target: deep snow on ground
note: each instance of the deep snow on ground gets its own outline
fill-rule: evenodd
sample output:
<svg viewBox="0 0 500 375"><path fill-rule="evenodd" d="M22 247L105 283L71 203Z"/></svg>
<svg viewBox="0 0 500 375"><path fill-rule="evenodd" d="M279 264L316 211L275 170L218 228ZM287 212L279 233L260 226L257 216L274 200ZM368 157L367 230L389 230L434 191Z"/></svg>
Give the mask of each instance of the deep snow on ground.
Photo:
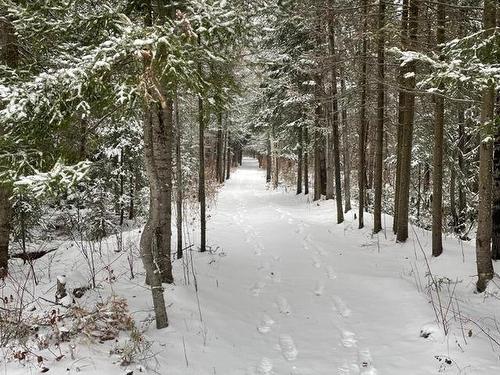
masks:
<svg viewBox="0 0 500 375"><path fill-rule="evenodd" d="M500 308L495 279L485 296L474 294L475 255L473 243L462 243L453 237L446 239L443 256L437 259L428 258L434 278L441 288L439 295L450 333L445 337L436 321L435 308L439 312L437 294L433 293L434 309L426 289L429 278L423 252L430 254L430 233L417 228L406 244L396 244L390 228L392 219L386 216L387 231L376 236L371 235L371 216L367 215L366 228L359 230L353 212L346 214L346 222L337 226L333 201L310 202L306 197L282 190L272 191L266 187L263 173L253 159L245 158L242 165L225 184L210 212L208 238L212 251L202 254L192 251L186 258L194 263L189 266L189 284L185 282L186 262L174 261L176 284L165 288L171 327L158 331L151 324L144 335L153 345L150 352L154 355L140 369L134 364L121 368L108 353L113 343L100 344L81 339L77 342L75 359L49 360L46 364L52 374L123 374L128 371L167 374L202 375L206 374L233 375L274 374L278 375L377 374L500 374L500 348L482 330L498 340L500 336L494 319ZM152 316L151 294L143 284L140 261L135 259L136 279L129 278L128 248L137 256L139 234L138 230L125 233L125 251L115 254L112 238L105 244L101 263L111 267L118 280L110 284L100 275L100 289L87 293L79 303L89 303L113 293L127 298L133 316L140 326ZM66 274L69 282L86 278L80 252L66 243L49 259L40 259L36 264L42 279L34 294L53 295L56 274ZM11 362L0 367L0 373L14 375L39 372L38 366ZM18 280L27 267L20 264L16 266ZM419 337L422 330L433 332L428 338ZM195 241L196 228L192 227L188 231ZM197 294L191 270L196 274Z"/></svg>

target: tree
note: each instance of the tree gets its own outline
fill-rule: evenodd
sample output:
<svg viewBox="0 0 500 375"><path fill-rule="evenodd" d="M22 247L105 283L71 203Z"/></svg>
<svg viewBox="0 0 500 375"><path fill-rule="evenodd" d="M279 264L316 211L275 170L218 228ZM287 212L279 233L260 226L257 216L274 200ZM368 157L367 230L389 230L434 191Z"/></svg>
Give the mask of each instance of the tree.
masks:
<svg viewBox="0 0 500 375"><path fill-rule="evenodd" d="M361 65L360 88L361 89L359 129L358 136L358 189L359 193L358 222L358 229L364 228L365 191L366 185L366 158L365 147L367 123L366 117L367 101L367 52L368 12L368 0L361 0L361 6L363 10L362 25L362 32L363 34L361 58L360 57Z"/></svg>
<svg viewBox="0 0 500 375"><path fill-rule="evenodd" d="M409 201L411 170L412 147L415 106L416 64L415 60L406 61L407 71L403 77L405 94L404 99L404 105L401 140L400 165L400 171L401 175L400 179L398 199L397 230L397 241L401 242L405 242L408 237L409 211ZM419 0L409 0L409 15L408 19L409 39L408 45L410 50L417 51L417 46L419 15Z"/></svg>
<svg viewBox="0 0 500 375"><path fill-rule="evenodd" d="M432 178L433 184L432 207L432 255L436 257L440 255L443 251L442 240L442 229L443 221L442 216L443 196L442 192L443 178L443 164L444 120L444 98L440 92L434 96L435 104L435 117L434 140L433 165L433 171ZM444 0L438 4L437 16L438 20L437 39L438 47L445 42L445 37L446 17L445 8L446 4ZM443 84L441 84L439 89L443 90Z"/></svg>
<svg viewBox="0 0 500 375"><path fill-rule="evenodd" d="M9 248L11 225L11 215L12 207L10 198L12 193L11 187L9 182L0 181L0 279L6 278L8 270ZM15 69L17 65L19 56L18 54L15 30L11 22L3 13L3 9L0 8L0 63L7 65L10 68ZM0 137L4 135L5 128L0 127Z"/></svg>
<svg viewBox="0 0 500 375"><path fill-rule="evenodd" d="M487 286L489 280L493 279L494 271L491 256L492 220L491 214L492 200L492 166L493 144L493 133L495 94L495 87L492 81L484 90L482 97L481 118L481 127L480 131L481 139L480 148L479 187L478 226L476 238L476 253L478 277L476 287L479 292L484 292ZM496 5L494 0L485 0L484 5L484 18L483 20L485 37L493 35L496 25Z"/></svg>
<svg viewBox="0 0 500 375"><path fill-rule="evenodd" d="M385 107L385 28L385 0L379 0L378 21L377 56L378 76L377 91L378 95L377 104L377 117L376 140L374 184L375 191L374 204L374 225L373 232L377 233L382 230L382 191L383 159L384 137Z"/></svg>

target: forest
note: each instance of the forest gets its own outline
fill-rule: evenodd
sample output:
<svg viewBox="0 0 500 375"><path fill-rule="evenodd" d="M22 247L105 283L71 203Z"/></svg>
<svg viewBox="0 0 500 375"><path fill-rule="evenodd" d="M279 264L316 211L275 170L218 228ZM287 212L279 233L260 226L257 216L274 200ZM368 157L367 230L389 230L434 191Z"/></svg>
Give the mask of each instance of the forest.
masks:
<svg viewBox="0 0 500 375"><path fill-rule="evenodd" d="M500 281L497 262L500 258L500 0L0 0L0 375L49 374L340 375L500 374Z"/></svg>

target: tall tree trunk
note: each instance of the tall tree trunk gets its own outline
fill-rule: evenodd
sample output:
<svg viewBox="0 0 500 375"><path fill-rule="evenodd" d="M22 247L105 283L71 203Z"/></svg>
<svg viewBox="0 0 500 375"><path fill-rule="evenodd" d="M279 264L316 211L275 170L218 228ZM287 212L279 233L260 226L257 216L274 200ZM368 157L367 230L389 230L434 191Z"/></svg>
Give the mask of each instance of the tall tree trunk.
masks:
<svg viewBox="0 0 500 375"><path fill-rule="evenodd" d="M150 188L150 205L148 217L140 239L141 258L146 272L146 280L151 288L157 328L163 328L168 326L168 320L163 293L161 267L157 261L158 255L158 245L156 233L159 226L161 212L161 197L156 163L154 155L154 144L153 117L157 115L156 111L152 110L155 106L148 102L146 102L144 113L143 129L145 166Z"/></svg>
<svg viewBox="0 0 500 375"><path fill-rule="evenodd" d="M460 174L459 173L458 194L458 221L456 229L457 233L463 231L463 226L465 222L466 206L466 201L465 178L465 164L464 160L465 148L465 113L463 108L461 107L458 113L459 118L458 119L458 163Z"/></svg>
<svg viewBox="0 0 500 375"><path fill-rule="evenodd" d="M309 132L307 127L308 126L304 127L304 163L304 179L303 177L304 183L304 194L307 195L309 194L309 141Z"/></svg>
<svg viewBox="0 0 500 375"><path fill-rule="evenodd" d="M200 205L200 252L206 252L206 203L205 180L205 152L204 141L205 137L204 134L205 128L204 111L203 100L200 94L198 101L198 114L199 130L198 134L199 152L199 185L198 198Z"/></svg>
<svg viewBox="0 0 500 375"><path fill-rule="evenodd" d="M331 106L330 110L331 114L332 138L335 187L335 192L337 215L337 223L341 224L344 220L342 204L342 192L340 166L339 113L338 99L337 80L337 60L336 53L335 30L333 19L334 14L331 14L328 18L328 27L329 41L330 55L332 58L331 67ZM333 12L334 0L330 0L331 11Z"/></svg>
<svg viewBox="0 0 500 375"><path fill-rule="evenodd" d="M403 117L403 122L401 152L401 160L400 167L401 175L398 210L397 239L398 242L404 242L408 237L409 201L411 170L411 155L412 149L413 129L415 106L415 95L414 90L416 83L416 62L412 61L407 64L409 74L403 77L406 91L405 97L405 109ZM418 47L417 45L419 14L419 0L411 0L409 6L409 46L410 50L416 51Z"/></svg>
<svg viewBox="0 0 500 375"><path fill-rule="evenodd" d="M228 179L230 178L231 170L231 165L232 155L230 143L231 139L230 138L230 134L228 129L227 131L227 135L226 158L226 179Z"/></svg>
<svg viewBox="0 0 500 375"><path fill-rule="evenodd" d="M301 194L302 192L302 175L303 153L303 133L302 126L300 126L297 131L298 131L297 154L298 159L297 164L297 179L296 194Z"/></svg>
<svg viewBox="0 0 500 375"><path fill-rule="evenodd" d="M363 26L362 30L363 36L361 62L361 71L360 84L361 90L360 109L359 132L358 161L358 186L359 194L358 225L359 229L364 228L364 211L366 167L366 156L365 149L366 127L367 127L366 120L367 92L367 43L368 21L368 0L361 0L361 6L363 10Z"/></svg>
<svg viewBox="0 0 500 375"><path fill-rule="evenodd" d="M347 106L346 91L344 74L344 70L341 66L340 72L341 78L341 88L342 106L341 113L342 127L343 149L343 161L344 183L344 209L346 213L351 210L351 167L350 144L349 133L347 119Z"/></svg>
<svg viewBox="0 0 500 375"><path fill-rule="evenodd" d="M326 174L326 192L325 196L326 200L334 199L334 171L333 148L333 136L329 131L325 140L325 152ZM327 123L329 127L332 127L332 113L330 109L327 113Z"/></svg>
<svg viewBox="0 0 500 375"><path fill-rule="evenodd" d="M0 279L6 278L8 271L8 266L9 248L11 225L11 218L12 206L10 198L12 193L10 182L0 182ZM17 68L19 58L17 46L17 38L15 34L15 30L12 24L7 18L0 14L0 62L12 68ZM4 134L4 129L0 128L0 139Z"/></svg>
<svg viewBox="0 0 500 375"><path fill-rule="evenodd" d="M222 184L225 180L226 170L227 157L228 145L228 134L227 129L224 129L223 134L223 155L221 172L220 181Z"/></svg>
<svg viewBox="0 0 500 375"><path fill-rule="evenodd" d="M174 104L176 139L176 151L175 149L176 157L176 180L177 184L176 199L176 220L177 242L177 258L180 259L183 257L183 234L182 230L183 212L183 190L182 167L181 140L182 138L179 114L179 105L178 96L176 94Z"/></svg>
<svg viewBox="0 0 500 375"><path fill-rule="evenodd" d="M492 211L492 259L496 260L500 260L500 125L496 124L496 133L494 145L493 168L493 193L492 198L493 202ZM497 92L496 116L497 120L500 119L500 89Z"/></svg>
<svg viewBox="0 0 500 375"><path fill-rule="evenodd" d="M395 184L394 205L393 232L397 234L398 225L399 203L401 180L402 172L401 167L404 119L406 108L406 93L404 89L404 76L408 69L408 67L407 66L399 68L398 82L400 89L398 99L398 115L397 138L397 151L396 174ZM409 0L403 0L402 8L401 31L401 42L402 50L406 50L408 42L408 4Z"/></svg>
<svg viewBox="0 0 500 375"><path fill-rule="evenodd" d="M480 135L481 135L480 148L479 187L478 225L476 239L476 251L478 278L476 286L479 292L485 291L488 281L493 278L494 271L491 256L492 222L492 172L493 138L494 134L491 133L492 126L484 126L494 120L495 88L493 82L484 91L482 100L481 117L481 124ZM484 5L484 28L486 37L492 35L496 26L496 5L495 0L485 0Z"/></svg>
<svg viewBox="0 0 500 375"><path fill-rule="evenodd" d="M217 130L217 134L216 157L216 178L217 182L222 182L222 177L223 171L222 173L223 167L222 169L223 161L223 128L222 113L220 110L217 114L217 123L218 125Z"/></svg>
<svg viewBox="0 0 500 375"><path fill-rule="evenodd" d="M267 139L267 144L266 165L266 182L269 183L271 182L272 172L272 168L271 139L271 132L272 131L268 130Z"/></svg>
<svg viewBox="0 0 500 375"><path fill-rule="evenodd" d="M433 164L433 174L432 179L433 183L432 204L432 254L435 258L443 253L442 240L442 199L443 169L443 153L444 131L444 98L441 94L434 95L435 105L435 118L434 141ZM441 0L438 4L437 17L438 15L437 43L440 45L445 43L445 27L446 25L445 0ZM441 83L439 87L441 92L444 88L444 84Z"/></svg>
<svg viewBox="0 0 500 375"><path fill-rule="evenodd" d="M385 0L379 0L378 28L377 51L378 78L377 91L378 92L377 107L376 148L375 157L374 188L375 192L374 197L374 225L373 232L377 233L382 230L382 191L383 183L382 179L383 171L384 126L385 118Z"/></svg>

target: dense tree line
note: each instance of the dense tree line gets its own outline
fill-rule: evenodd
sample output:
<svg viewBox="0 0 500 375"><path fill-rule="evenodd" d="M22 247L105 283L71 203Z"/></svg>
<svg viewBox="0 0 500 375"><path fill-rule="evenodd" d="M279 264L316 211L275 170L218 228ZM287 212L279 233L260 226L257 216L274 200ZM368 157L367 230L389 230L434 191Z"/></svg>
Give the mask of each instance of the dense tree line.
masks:
<svg viewBox="0 0 500 375"><path fill-rule="evenodd" d="M7 277L9 253L14 245L26 252L26 243L43 221L44 207L68 211L69 218L84 207L88 239L111 235L138 216L147 218L140 243L147 283L151 288L158 328L168 326L162 283L173 283L172 261L183 257L184 245L182 226L185 203L197 208L200 252L210 249L206 231L207 208L216 186L231 177L231 167L240 163L244 149L257 156L271 186L277 189L286 170L293 172L297 194L311 194L313 199L335 199L338 224L356 199L358 228L365 227L365 211L373 212L373 233L392 229L401 243L409 238L412 223L432 230L432 256L443 253L442 232L452 232L466 241L476 231L478 276L477 289L482 292L493 275L492 259L500 259L500 214L499 35L500 9L496 1L366 0L277 0L248 2L244 0L114 1L28 1L0 0L0 277ZM393 214L393 223L385 223L383 213Z"/></svg>

